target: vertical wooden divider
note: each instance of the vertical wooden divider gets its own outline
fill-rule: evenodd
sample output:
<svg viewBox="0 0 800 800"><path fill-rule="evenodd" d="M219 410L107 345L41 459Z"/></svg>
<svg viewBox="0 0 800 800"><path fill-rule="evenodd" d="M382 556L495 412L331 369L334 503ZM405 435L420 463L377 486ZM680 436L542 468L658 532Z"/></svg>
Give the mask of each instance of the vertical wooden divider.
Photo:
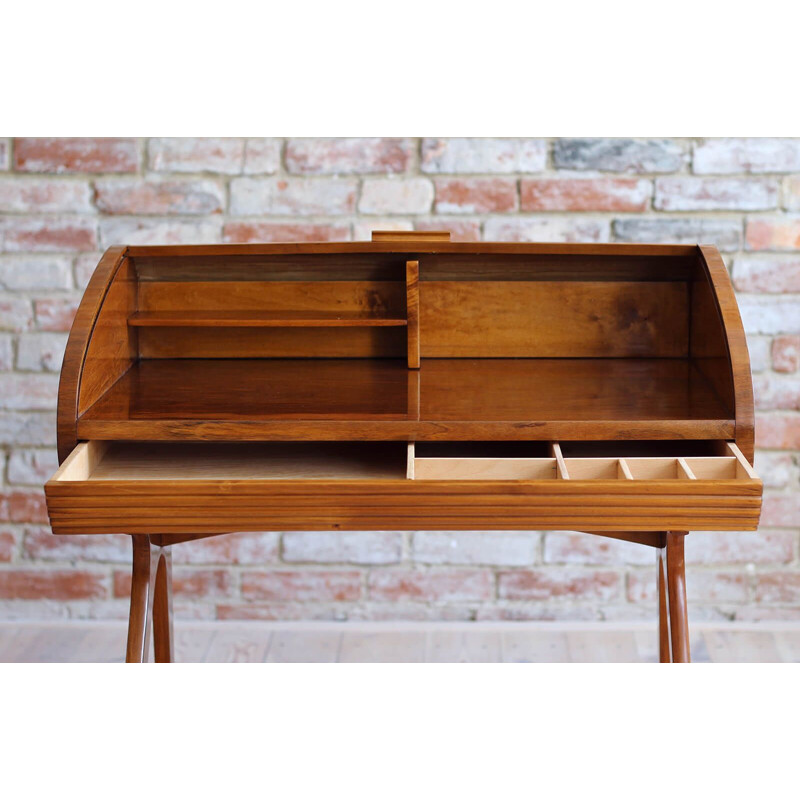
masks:
<svg viewBox="0 0 800 800"><path fill-rule="evenodd" d="M407 314L408 367L416 370L420 367L419 315L419 261L406 261Z"/></svg>

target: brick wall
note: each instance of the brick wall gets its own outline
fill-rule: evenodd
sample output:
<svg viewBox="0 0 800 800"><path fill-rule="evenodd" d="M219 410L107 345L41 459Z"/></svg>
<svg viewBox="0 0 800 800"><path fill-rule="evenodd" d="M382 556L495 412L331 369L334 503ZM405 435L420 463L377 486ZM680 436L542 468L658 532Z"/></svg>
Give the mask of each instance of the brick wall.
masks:
<svg viewBox="0 0 800 800"><path fill-rule="evenodd" d="M62 352L74 309L102 250L112 244L367 239L373 228L451 229L455 240L697 242L717 244L731 269L749 337L757 404L757 467L766 482L763 525L758 533L699 533L688 538L689 586L693 618L800 619L800 467L800 139L628 140L584 139L194 139L0 139L0 602L0 618L125 616L131 548L126 536L55 538L49 533L40 485L54 470L55 399ZM652 551L623 543L566 532L420 533L291 533L244 534L180 546L176 553L177 614L185 616L232 618L653 619L655 586Z"/></svg>

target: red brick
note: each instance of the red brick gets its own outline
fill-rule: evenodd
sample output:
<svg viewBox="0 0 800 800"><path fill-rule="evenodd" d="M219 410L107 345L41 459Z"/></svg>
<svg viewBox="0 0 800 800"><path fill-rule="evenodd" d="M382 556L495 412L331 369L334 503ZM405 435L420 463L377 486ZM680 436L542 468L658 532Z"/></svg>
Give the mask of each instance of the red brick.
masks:
<svg viewBox="0 0 800 800"><path fill-rule="evenodd" d="M613 178L558 178L554 179L523 179L520 186L521 202L521 210L526 211L644 211L648 208L652 191L651 182L643 179Z"/></svg>
<svg viewBox="0 0 800 800"><path fill-rule="evenodd" d="M79 304L77 300L69 298L44 298L35 301L34 304L37 327L43 331L69 332L70 328Z"/></svg>
<svg viewBox="0 0 800 800"><path fill-rule="evenodd" d="M800 217L786 216L784 217L758 218L748 219L745 230L746 250L791 250L800 249Z"/></svg>
<svg viewBox="0 0 800 800"><path fill-rule="evenodd" d="M800 449L800 416L784 415L762 415L756 417L756 445L759 447L775 449L794 450Z"/></svg>
<svg viewBox="0 0 800 800"><path fill-rule="evenodd" d="M480 241L481 237L481 223L477 220L455 220L443 218L415 222L414 229L422 231L449 231L451 234L451 241L473 242Z"/></svg>
<svg viewBox="0 0 800 800"><path fill-rule="evenodd" d="M78 561L119 563L128 564L131 559L131 544L128 536L119 534L54 536L49 527L30 527L25 530L23 550L25 557L32 560L51 561Z"/></svg>
<svg viewBox="0 0 800 800"><path fill-rule="evenodd" d="M800 604L800 573L793 571L776 571L758 574L756 580L755 599L757 603L777 603Z"/></svg>
<svg viewBox="0 0 800 800"><path fill-rule="evenodd" d="M223 231L223 240L227 243L291 242L296 241L305 242L328 241L350 241L350 225L320 224L297 224L253 221L249 222L226 222Z"/></svg>
<svg viewBox="0 0 800 800"><path fill-rule="evenodd" d="M501 599L546 601L560 598L577 599L590 599L607 601L617 599L621 590L620 574L611 571L589 570L553 567L549 568L508 572L500 572L498 576L498 595Z"/></svg>
<svg viewBox="0 0 800 800"><path fill-rule="evenodd" d="M91 191L87 182L65 179L45 179L19 177L15 178L0 178L0 212L9 213L92 212Z"/></svg>
<svg viewBox="0 0 800 800"><path fill-rule="evenodd" d="M355 209L358 181L342 179L282 178L239 178L232 181L230 187L230 214L245 216L278 215L299 215L303 216L351 214Z"/></svg>
<svg viewBox="0 0 800 800"><path fill-rule="evenodd" d="M95 220L87 218L6 217L3 221L3 230L5 241L5 249L9 252L33 251L44 252L97 250L97 233Z"/></svg>
<svg viewBox="0 0 800 800"><path fill-rule="evenodd" d="M5 490L7 502L9 520L16 523L44 523L48 522L47 510L43 490L10 490Z"/></svg>
<svg viewBox="0 0 800 800"><path fill-rule="evenodd" d="M407 139L375 138L310 138L308 139L291 139L287 144L285 158L288 172L304 174L398 173L406 171L410 163L412 148L411 141Z"/></svg>
<svg viewBox="0 0 800 800"><path fill-rule="evenodd" d="M208 538L182 544L174 549L174 563L203 565L214 564L226 565L235 564L261 564L277 560L279 548L279 534L272 532L263 533L242 533Z"/></svg>
<svg viewBox="0 0 800 800"><path fill-rule="evenodd" d="M800 493L786 494L776 494L766 493L763 498L763 502L761 518L761 525L768 527L800 528Z"/></svg>
<svg viewBox="0 0 800 800"><path fill-rule="evenodd" d="M60 173L84 172L89 173L127 173L136 172L139 166L138 146L135 138L17 138L14 143L14 162L16 171Z"/></svg>
<svg viewBox="0 0 800 800"><path fill-rule="evenodd" d="M151 138L148 143L149 161L150 169L159 172L207 172L223 174L240 174L244 165L245 139L237 138L205 138Z"/></svg>
<svg viewBox="0 0 800 800"><path fill-rule="evenodd" d="M357 571L314 571L310 570L280 571L250 571L243 573L241 585L242 596L246 599L266 601L323 602L338 602L359 600L361 593L361 573Z"/></svg>
<svg viewBox="0 0 800 800"><path fill-rule="evenodd" d="M369 593L371 599L381 601L462 602L466 601L487 600L493 596L493 580L491 572L487 570L452 570L428 571L394 570L374 571L369 575Z"/></svg>
<svg viewBox="0 0 800 800"><path fill-rule="evenodd" d="M16 537L12 530L0 530L0 562L10 562L16 549Z"/></svg>
<svg viewBox="0 0 800 800"><path fill-rule="evenodd" d="M754 532L734 532L726 531L694 532L686 538L686 563L701 565L716 564L747 564L790 563L794 556L794 533L787 531L760 531Z"/></svg>
<svg viewBox="0 0 800 800"><path fill-rule="evenodd" d="M176 598L200 599L218 597L224 597L230 594L232 585L230 573L226 570L201 570L173 569L173 588ZM115 571L113 577L113 591L115 597L130 597L131 577L130 571Z"/></svg>
<svg viewBox="0 0 800 800"><path fill-rule="evenodd" d="M736 289L745 292L773 293L800 292L800 258L792 257L744 256L735 259L733 270L733 281Z"/></svg>
<svg viewBox="0 0 800 800"><path fill-rule="evenodd" d="M771 356L772 354L772 367L776 372L785 373L792 373L797 371L800 366L800 336L776 336L772 343Z"/></svg>
<svg viewBox="0 0 800 800"><path fill-rule="evenodd" d="M97 599L107 598L108 594L105 577L100 573L78 570L56 570L21 569L17 570L0 571L0 598L5 599L31 600L38 599L66 600Z"/></svg>
<svg viewBox="0 0 800 800"><path fill-rule="evenodd" d="M776 208L778 203L778 183L775 179L765 178L704 178L685 176L666 177L656 180L654 205L656 209L667 211L761 210Z"/></svg>
<svg viewBox="0 0 800 800"><path fill-rule="evenodd" d="M120 214L167 215L171 214L194 215L221 213L223 209L224 195L220 185L211 180L153 181L142 181L125 179L98 181L95 185L96 194L95 201L99 211L111 214Z"/></svg>
<svg viewBox="0 0 800 800"><path fill-rule="evenodd" d="M515 211L517 207L517 186L515 180L499 178L457 178L447 179L443 178L435 180L435 213L498 213Z"/></svg>

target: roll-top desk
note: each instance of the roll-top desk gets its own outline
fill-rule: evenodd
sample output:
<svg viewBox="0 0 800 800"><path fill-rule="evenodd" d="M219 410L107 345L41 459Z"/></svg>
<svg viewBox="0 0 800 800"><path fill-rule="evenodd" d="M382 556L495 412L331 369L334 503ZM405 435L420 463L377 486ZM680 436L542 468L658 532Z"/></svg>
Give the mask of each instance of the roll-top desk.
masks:
<svg viewBox="0 0 800 800"><path fill-rule="evenodd" d="M372 242L250 245L112 247L104 254L86 290L70 334L61 375L57 415L60 468L44 488L54 534L124 533L133 536L133 577L127 659L146 660L151 628L156 661L172 660L170 546L196 538L249 530L574 530L636 542L656 550L661 661L689 661L683 545L688 530L754 530L759 520L762 486L753 469L754 426L752 385L744 333L727 271L716 249L702 246L451 243L448 234L378 232Z"/></svg>

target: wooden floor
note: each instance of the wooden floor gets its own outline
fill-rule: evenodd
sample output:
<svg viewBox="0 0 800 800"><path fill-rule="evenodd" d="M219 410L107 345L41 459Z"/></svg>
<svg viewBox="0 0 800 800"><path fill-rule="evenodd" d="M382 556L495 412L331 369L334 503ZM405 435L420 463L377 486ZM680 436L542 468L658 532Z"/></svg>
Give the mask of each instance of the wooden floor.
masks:
<svg viewBox="0 0 800 800"><path fill-rule="evenodd" d="M639 623L624 626L605 623L269 623L195 622L176 625L177 660L183 662L635 662L657 662L655 626ZM77 622L18 623L0 622L0 662L123 662L126 633L123 623ZM692 657L694 662L800 662L800 623L732 623L725 625L694 625L692 633Z"/></svg>

